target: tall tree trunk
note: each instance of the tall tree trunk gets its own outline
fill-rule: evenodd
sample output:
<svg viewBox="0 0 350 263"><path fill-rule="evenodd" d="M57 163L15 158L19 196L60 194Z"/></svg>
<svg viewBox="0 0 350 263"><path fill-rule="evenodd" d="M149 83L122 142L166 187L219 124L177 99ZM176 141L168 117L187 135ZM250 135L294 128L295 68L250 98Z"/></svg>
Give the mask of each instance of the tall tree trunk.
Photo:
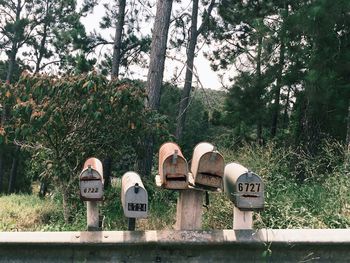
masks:
<svg viewBox="0 0 350 263"><path fill-rule="evenodd" d="M283 70L285 59L285 34L286 28L282 23L282 26L280 34L280 50L278 66L278 70L276 84L274 95L274 100L272 121L271 130L271 137L273 138L276 136L278 124L278 119L280 112L280 94L282 86L282 82ZM288 15L288 6L285 6L285 8L283 18L283 22L284 22Z"/></svg>
<svg viewBox="0 0 350 263"><path fill-rule="evenodd" d="M171 11L172 7L172 0L158 0L157 5L157 9L153 32L151 47L150 61L147 80L148 106L152 109L158 110L160 103L160 93L162 84L164 69L166 50L170 20Z"/></svg>
<svg viewBox="0 0 350 263"><path fill-rule="evenodd" d="M150 61L147 80L147 86L146 86L148 97L148 108L158 111L160 103L160 95L163 77L165 60L166 50L172 5L172 0L157 0L157 8L153 32L151 47ZM141 174L148 176L151 174L154 140L153 136L148 136L145 139L143 144L144 150L138 158L138 169Z"/></svg>
<svg viewBox="0 0 350 263"><path fill-rule="evenodd" d="M5 141L3 141L2 144L0 144L0 181L0 193L2 193L3 189L4 172L4 167L5 149ZM5 104L1 105L3 106L0 123L0 127L2 127L4 128L6 116L6 106Z"/></svg>
<svg viewBox="0 0 350 263"><path fill-rule="evenodd" d="M19 146L15 146L15 156L13 157L11 169L9 181L8 193L10 194L14 192L14 189L16 181L18 166L19 158L20 148Z"/></svg>
<svg viewBox="0 0 350 263"><path fill-rule="evenodd" d="M179 107L177 121L176 135L177 141L181 139L183 134L186 118L186 114L189 103L191 89L192 85L195 50L197 43L198 35L202 34L209 21L210 16L215 4L215 0L212 0L209 6L203 21L201 25L197 31L198 10L198 6L199 0L193 0L190 35L189 38L189 42L186 53L187 57L186 64L186 68L184 88L183 88Z"/></svg>
<svg viewBox="0 0 350 263"><path fill-rule="evenodd" d="M186 54L187 55L186 68L185 81L184 86L181 97L179 108L177 121L176 136L177 140L181 139L183 133L186 116L187 106L188 108L191 88L192 86L193 70L195 51L198 36L197 31L198 7L198 0L193 0L192 12L191 25L189 41Z"/></svg>
<svg viewBox="0 0 350 263"><path fill-rule="evenodd" d="M119 67L121 59L121 52L122 36L124 23L125 15L126 0L119 0L119 4L117 21L115 33L114 44L113 49L112 70L111 74L112 78L113 79L114 79L118 78L119 72Z"/></svg>
<svg viewBox="0 0 350 263"><path fill-rule="evenodd" d="M345 159L344 164L345 162L345 167L350 167L350 100L348 100L348 106L347 121L347 125L346 142L346 146Z"/></svg>
<svg viewBox="0 0 350 263"><path fill-rule="evenodd" d="M9 57L8 64L8 68L6 78L6 83L9 84L11 83L12 76L13 74L16 61L17 48L16 45L18 44L14 43L13 43L11 51Z"/></svg>
<svg viewBox="0 0 350 263"><path fill-rule="evenodd" d="M44 25L43 32L43 36L40 43L39 53L37 59L35 67L35 73L39 73L39 72L41 68L41 63L44 56L44 55L46 48L45 48L47 36L48 34L47 30L49 25L47 24L49 23L45 23ZM49 8L48 1L47 4L46 8L47 8L46 12L46 16L48 16Z"/></svg>
<svg viewBox="0 0 350 263"><path fill-rule="evenodd" d="M262 82L261 69L261 62L262 50L263 38L261 34L258 39L257 61L256 72L257 77L256 78L257 98L256 97L257 101L258 109L259 113L257 117L257 142L261 145L263 144L262 131L262 119L263 105L261 96L263 92Z"/></svg>
<svg viewBox="0 0 350 263"><path fill-rule="evenodd" d="M283 128L287 128L288 124L288 112L290 100L291 85L288 85L288 88L286 101L284 109L283 118Z"/></svg>
<svg viewBox="0 0 350 263"><path fill-rule="evenodd" d="M3 187L4 171L4 144L2 144L0 150L0 193L4 192L3 191Z"/></svg>
<svg viewBox="0 0 350 263"><path fill-rule="evenodd" d="M68 186L63 186L62 184L62 191L63 197L62 195L63 212L64 220L66 224L69 224L71 219L71 215L69 203L69 194L67 189L65 188Z"/></svg>

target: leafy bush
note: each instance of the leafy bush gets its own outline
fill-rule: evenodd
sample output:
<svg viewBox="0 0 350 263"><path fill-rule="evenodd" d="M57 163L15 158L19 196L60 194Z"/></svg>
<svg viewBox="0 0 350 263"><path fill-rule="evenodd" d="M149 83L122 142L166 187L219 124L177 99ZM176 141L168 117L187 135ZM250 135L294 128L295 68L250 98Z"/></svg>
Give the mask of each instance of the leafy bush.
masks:
<svg viewBox="0 0 350 263"><path fill-rule="evenodd" d="M105 77L92 73L84 76L69 76L60 78L44 75L25 75L13 86L7 85L3 86L3 97L9 109L11 118L6 123L5 130L7 141L14 141L32 154L32 172L41 178L47 179L63 196L63 205L66 224L70 219L71 213L70 209L74 204L70 197L76 196L78 175L84 162L88 157L95 156L101 159L108 156L115 160L123 159L126 148L128 152L128 157L134 162L142 153L141 143L148 134L160 135L165 133L164 118L144 106L146 95L145 91L138 81L108 81Z"/></svg>

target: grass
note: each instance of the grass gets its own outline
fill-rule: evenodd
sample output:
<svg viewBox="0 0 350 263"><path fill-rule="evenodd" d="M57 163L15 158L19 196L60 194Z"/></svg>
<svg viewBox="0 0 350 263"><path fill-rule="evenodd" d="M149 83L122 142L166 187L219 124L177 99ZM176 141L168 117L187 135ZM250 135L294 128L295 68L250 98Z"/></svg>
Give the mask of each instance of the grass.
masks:
<svg viewBox="0 0 350 263"><path fill-rule="evenodd" d="M47 199L43 200L36 196L32 195L12 195L8 196L4 196L0 197L0 231L36 231L41 230L41 228L50 223L52 218L58 216L59 204Z"/></svg>
<svg viewBox="0 0 350 263"><path fill-rule="evenodd" d="M296 153L290 149L279 148L271 144L264 147L246 145L238 151L222 151L227 163L232 161L241 163L262 177L266 186L265 199L266 207L264 211L254 213L254 223L256 228L350 228L350 191L349 168L342 163L334 148L338 145L328 145L324 155L313 159L302 155L296 157ZM83 202L75 200L72 222L68 225L64 223L62 214L61 197L57 194L42 200L34 195L13 195L0 197L0 231L53 231L86 230L85 208ZM152 179L145 178L144 183L149 195L149 215L147 219L139 219L136 226L138 230L151 230L172 229L175 223L177 192L157 188ZM232 204L223 193L210 193L210 202L208 207L203 209L203 229L232 229ZM120 200L120 180L116 180L112 188L106 191L105 200L100 207L104 218L104 230L127 230L127 220L124 216ZM306 179L302 184L298 179L299 167L303 167Z"/></svg>

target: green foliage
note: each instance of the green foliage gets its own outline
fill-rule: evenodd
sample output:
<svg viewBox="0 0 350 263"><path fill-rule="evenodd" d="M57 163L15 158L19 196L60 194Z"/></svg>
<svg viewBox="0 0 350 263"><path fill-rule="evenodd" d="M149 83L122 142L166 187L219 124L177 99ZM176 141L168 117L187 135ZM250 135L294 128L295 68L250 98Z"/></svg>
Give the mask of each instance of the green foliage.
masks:
<svg viewBox="0 0 350 263"><path fill-rule="evenodd" d="M52 219L58 216L60 208L58 203L50 200L43 200L36 196L32 195L11 195L0 197L0 227L1 231L36 231L40 230L46 226L44 225L50 224Z"/></svg>
<svg viewBox="0 0 350 263"><path fill-rule="evenodd" d="M350 224L349 216L350 196L349 192L350 184L348 178L349 168L344 166L340 161L344 152L334 142L326 142L323 148L323 154L318 157L304 161L306 181L301 184L297 179L294 169L295 164L294 159L298 153L289 148L279 147L273 143L265 146L251 145L245 145L236 150L222 150L226 163L235 162L241 163L262 177L266 187L265 192L266 207L264 211L254 213L255 228L348 228ZM74 213L71 224L66 224L63 218L61 203L63 198L62 193L54 191L51 196L44 199L25 195L14 195L0 197L0 231L17 231L40 230L45 231L86 230L86 207L78 198L78 192L72 193L76 197L71 205ZM151 230L172 229L175 223L177 191L173 191L157 188L152 178L144 178L144 184L149 194L149 215L147 219L137 220L137 230ZM203 222L203 229L231 229L233 208L231 202L224 193L210 193L210 200L208 208L204 209ZM113 178L112 187L105 192L105 199L101 205L101 212L104 217L104 230L127 230L127 220L124 216L120 200L121 182L119 178ZM326 166L333 167L327 170Z"/></svg>
<svg viewBox="0 0 350 263"><path fill-rule="evenodd" d="M86 158L95 156L101 159L108 156L115 160L122 159L126 149L133 162L142 153L140 145L144 137L151 133L160 136L164 133L163 118L156 113L145 108L144 103L146 96L145 92L140 83L128 81L110 82L104 77L93 73L87 75L59 78L43 75L25 75L14 86L4 85L1 94L6 101L6 105L11 105L11 118L5 126L6 139L10 141L15 140L32 154L31 162L33 170L39 177L47 179L57 188L58 187L68 195L68 189L77 182L78 175Z"/></svg>

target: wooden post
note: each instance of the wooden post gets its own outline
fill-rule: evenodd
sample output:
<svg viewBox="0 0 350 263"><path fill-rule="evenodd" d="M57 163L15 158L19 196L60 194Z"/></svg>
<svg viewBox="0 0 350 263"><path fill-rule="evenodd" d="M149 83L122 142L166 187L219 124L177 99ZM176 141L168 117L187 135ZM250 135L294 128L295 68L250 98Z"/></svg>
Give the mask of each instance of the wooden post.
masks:
<svg viewBox="0 0 350 263"><path fill-rule="evenodd" d="M128 218L128 230L131 231L135 231L136 225L136 218Z"/></svg>
<svg viewBox="0 0 350 263"><path fill-rule="evenodd" d="M87 225L88 231L96 231L100 230L99 223L99 213L98 202L96 201L87 201Z"/></svg>
<svg viewBox="0 0 350 263"><path fill-rule="evenodd" d="M177 204L177 214L176 221L175 230L200 230L202 225L203 200L203 191L195 190L192 189L188 190L179 190L180 193Z"/></svg>
<svg viewBox="0 0 350 263"><path fill-rule="evenodd" d="M233 212L233 228L234 230L247 229L253 229L253 212L251 211L242 211L235 206L234 205Z"/></svg>

